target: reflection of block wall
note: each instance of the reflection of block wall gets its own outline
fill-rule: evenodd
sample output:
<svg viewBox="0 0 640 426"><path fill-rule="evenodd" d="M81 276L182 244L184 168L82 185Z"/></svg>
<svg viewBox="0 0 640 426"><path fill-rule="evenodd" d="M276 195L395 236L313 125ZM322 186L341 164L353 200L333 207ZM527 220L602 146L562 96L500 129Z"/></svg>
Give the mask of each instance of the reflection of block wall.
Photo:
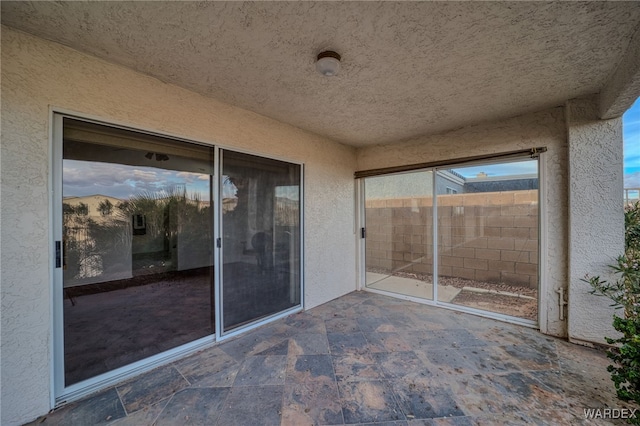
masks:
<svg viewBox="0 0 640 426"><path fill-rule="evenodd" d="M439 275L482 281L524 286L537 287L538 279L538 190L446 195L438 195L439 252ZM367 267L384 270L401 270L405 272L432 273L432 198L427 198L403 199L368 200L366 204L367 238L366 245Z"/></svg>

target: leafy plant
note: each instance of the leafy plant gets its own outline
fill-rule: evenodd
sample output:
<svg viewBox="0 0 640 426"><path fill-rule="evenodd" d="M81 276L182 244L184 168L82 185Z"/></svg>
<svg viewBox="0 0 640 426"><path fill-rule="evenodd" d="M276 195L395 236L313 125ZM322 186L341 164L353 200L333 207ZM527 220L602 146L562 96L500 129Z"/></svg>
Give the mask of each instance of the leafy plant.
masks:
<svg viewBox="0 0 640 426"><path fill-rule="evenodd" d="M64 276L67 281L80 280L101 275L107 269L121 261L123 255L131 244L128 232L127 222L121 221L114 217L105 217L99 205L98 210L101 214L102 218L90 217L88 205L84 203L75 204L63 203Z"/></svg>
<svg viewBox="0 0 640 426"><path fill-rule="evenodd" d="M113 210L113 204L108 199L104 199L103 201L99 203L98 210L102 216L106 216L111 215L111 214Z"/></svg>
<svg viewBox="0 0 640 426"><path fill-rule="evenodd" d="M613 283L596 276L592 277L586 276L583 280L591 285L592 289L591 293L608 297L614 302L613 306L619 309L623 309L623 316L614 315L613 328L622 334L619 338L604 337L608 344L614 345L606 354L615 363L607 367L615 386L618 398L625 401L633 401L640 405L640 203L625 208L625 253L617 258L615 264L609 266L618 278ZM629 423L640 425L640 415L629 419Z"/></svg>

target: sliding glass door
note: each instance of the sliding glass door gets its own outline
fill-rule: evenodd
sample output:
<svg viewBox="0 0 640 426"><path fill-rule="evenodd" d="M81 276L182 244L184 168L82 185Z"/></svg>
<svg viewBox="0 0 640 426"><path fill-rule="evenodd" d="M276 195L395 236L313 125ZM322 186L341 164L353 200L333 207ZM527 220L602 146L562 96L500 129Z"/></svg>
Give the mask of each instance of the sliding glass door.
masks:
<svg viewBox="0 0 640 426"><path fill-rule="evenodd" d="M533 321L538 319L538 189L537 160L520 161L483 164L438 170L436 174L438 207L438 289L451 287L455 292L454 298L449 291L438 291L439 301ZM453 177L464 180L463 190L456 192L449 191Z"/></svg>
<svg viewBox="0 0 640 426"><path fill-rule="evenodd" d="M222 204L222 301L223 333L243 325L299 305L301 301L300 288L301 281L300 270L301 256L300 235L301 170L299 165L223 150L222 155L222 180L221 184Z"/></svg>
<svg viewBox="0 0 640 426"><path fill-rule="evenodd" d="M64 384L68 386L176 347L214 333L213 268L212 186L213 172L213 148L201 146L65 118L63 132L62 189L62 242L64 345Z"/></svg>
<svg viewBox="0 0 640 426"><path fill-rule="evenodd" d="M54 115L54 259L55 398L58 402L81 395L209 344L224 336L302 307L302 165L285 162L57 114Z"/></svg>
<svg viewBox="0 0 640 426"><path fill-rule="evenodd" d="M366 287L373 290L388 292L419 299L432 300L437 304L469 310L479 310L531 322L538 321L538 271L539 196L538 160L527 157L502 161L494 161L364 178L365 254ZM437 242L434 257L434 238Z"/></svg>
<svg viewBox="0 0 640 426"><path fill-rule="evenodd" d="M432 171L420 172L372 177L365 180L366 253L366 287L424 299L433 299L433 268Z"/></svg>

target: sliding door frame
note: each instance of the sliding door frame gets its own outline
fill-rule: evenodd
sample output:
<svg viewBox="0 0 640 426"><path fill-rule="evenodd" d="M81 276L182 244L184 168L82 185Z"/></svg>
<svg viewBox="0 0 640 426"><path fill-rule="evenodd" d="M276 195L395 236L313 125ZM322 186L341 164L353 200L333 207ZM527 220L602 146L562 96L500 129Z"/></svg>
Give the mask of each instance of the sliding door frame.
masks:
<svg viewBox="0 0 640 426"><path fill-rule="evenodd" d="M230 148L223 146L216 146L215 163L215 171L219 177L215 186L217 192L216 196L215 221L214 227L216 231L214 244L216 268L215 279L216 309L216 330L217 342L223 341L289 315L303 311L304 305L305 284L304 273L304 185L304 164L284 158L275 156L268 156L245 150ZM224 303L223 298L223 273L224 269L223 254L224 245L223 238L223 212L222 187L223 151L227 151L255 156L267 159L290 163L300 167L299 212L299 240L300 258L298 271L300 278L300 303L283 311L271 314L234 328L228 331L224 331L223 320Z"/></svg>
<svg viewBox="0 0 640 426"><path fill-rule="evenodd" d="M78 399L158 367L164 365L247 331L286 316L303 310L305 289L304 268L304 164L290 159L271 156L208 143L159 132L62 108L49 107L50 182L49 186L50 196L49 246L52 254L50 258L51 307L50 372L50 406L53 408ZM61 259L63 246L56 246L56 242L62 243L63 225L62 209L63 189L63 118L69 118L114 128L127 130L213 148L214 152L213 174L209 181L213 183L212 196L215 205L213 211L213 261L214 265L213 284L215 329L214 333L149 357L109 371L65 387L63 280L63 268L57 258ZM260 319L226 333L222 333L222 300L221 296L222 274L222 251L216 242L222 239L221 219L222 209L220 185L221 177L220 161L222 149L286 162L300 166L300 233L299 237L300 259L299 266L300 286L300 303L296 306ZM56 255L56 248L60 256Z"/></svg>
<svg viewBox="0 0 640 426"><path fill-rule="evenodd" d="M432 218L433 236L433 300L427 299L366 287L366 238L358 237L358 265L359 289L414 302L472 314L538 329L546 333L548 298L543 296L550 291L547 284L546 264L547 250L547 222L545 205L546 195L545 154L547 148L535 148L528 157L537 160L538 186L538 310L536 321L499 313L439 301L437 296L438 292L438 257L439 253L438 244L438 196L436 192L436 182L438 171L445 168L486 164L494 164L501 163L508 159L515 160L527 158L527 151L520 152L516 155L509 153L502 155L497 154L495 158L473 158L467 161L463 160L459 162L453 159L451 163L443 161L435 163L431 167L417 168L406 167L407 170L395 170L403 167L376 170L370 175L365 172L356 172L358 208L357 213L359 229L366 229L366 188L365 181L367 177L399 174L409 172L432 171L432 186L433 208Z"/></svg>

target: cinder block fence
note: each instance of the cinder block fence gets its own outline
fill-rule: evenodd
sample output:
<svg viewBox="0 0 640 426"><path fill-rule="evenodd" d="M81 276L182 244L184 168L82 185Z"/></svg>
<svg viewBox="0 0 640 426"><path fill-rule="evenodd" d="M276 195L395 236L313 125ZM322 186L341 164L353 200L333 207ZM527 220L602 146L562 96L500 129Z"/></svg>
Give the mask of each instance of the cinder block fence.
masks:
<svg viewBox="0 0 640 426"><path fill-rule="evenodd" d="M538 276L538 190L495 192L445 195L438 195L438 268L440 276L457 277L472 280L537 288ZM367 268L389 272L398 270L424 274L432 274L433 250L433 198L367 199L366 208L367 238L366 243Z"/></svg>

